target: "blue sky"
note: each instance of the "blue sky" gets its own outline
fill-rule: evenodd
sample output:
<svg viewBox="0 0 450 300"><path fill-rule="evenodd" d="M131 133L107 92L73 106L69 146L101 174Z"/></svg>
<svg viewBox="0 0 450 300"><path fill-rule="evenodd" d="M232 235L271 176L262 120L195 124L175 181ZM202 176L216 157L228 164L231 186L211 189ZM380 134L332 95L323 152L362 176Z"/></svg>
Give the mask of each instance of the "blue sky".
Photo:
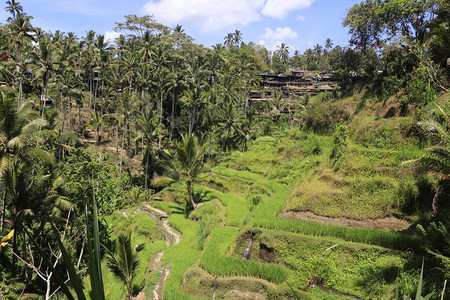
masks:
<svg viewBox="0 0 450 300"><path fill-rule="evenodd" d="M106 34L108 38L115 35L112 29L117 21L123 21L124 14L133 14L140 15L149 14L154 16L158 22L168 26L183 25L185 32L193 37L196 42L209 47L217 43L222 43L226 34L237 29L242 32L244 41L264 44L268 49L273 50L279 43L283 42L287 44L291 52L298 50L302 52L318 43L323 45L326 38L331 38L334 44L344 46L348 44L348 30L341 25L348 9L361 0L149 0L20 0L25 12L34 17L32 24L51 31L59 29L65 32L73 31L79 36L83 36L90 28L100 34ZM4 23L9 15L3 8L0 12L0 22Z"/></svg>

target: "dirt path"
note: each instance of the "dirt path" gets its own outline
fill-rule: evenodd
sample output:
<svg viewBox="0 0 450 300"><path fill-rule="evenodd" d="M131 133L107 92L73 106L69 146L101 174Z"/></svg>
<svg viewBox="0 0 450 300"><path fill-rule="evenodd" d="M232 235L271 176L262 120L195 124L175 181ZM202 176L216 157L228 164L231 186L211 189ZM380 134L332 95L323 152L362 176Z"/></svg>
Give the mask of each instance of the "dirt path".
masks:
<svg viewBox="0 0 450 300"><path fill-rule="evenodd" d="M374 219L370 219L360 220L353 219L340 217L329 217L317 215L309 211L303 211L299 212L291 211L285 211L280 214L279 217L283 218L300 220L305 221L311 221L323 224L330 225L344 226L360 228L365 228L380 229L390 231L402 231L408 229L411 225L408 221L394 217L395 216Z"/></svg>
<svg viewBox="0 0 450 300"><path fill-rule="evenodd" d="M169 224L168 215L167 213L148 204L144 204L144 207L149 210L161 220L161 224L167 234L166 237L166 243L167 247L173 246L179 243L181 239L181 235L172 228ZM169 275L170 269L162 267L161 262L162 257L164 253L164 250L159 252L155 255L154 264L153 270L161 270L161 276L153 291L154 299L157 300L162 300L162 292L165 281Z"/></svg>

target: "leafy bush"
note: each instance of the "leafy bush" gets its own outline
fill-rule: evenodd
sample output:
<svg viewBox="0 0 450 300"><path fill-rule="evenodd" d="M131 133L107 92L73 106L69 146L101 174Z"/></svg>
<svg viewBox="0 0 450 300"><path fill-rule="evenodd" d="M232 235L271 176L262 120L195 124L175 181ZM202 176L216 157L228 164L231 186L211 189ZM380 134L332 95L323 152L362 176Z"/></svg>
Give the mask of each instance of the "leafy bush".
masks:
<svg viewBox="0 0 450 300"><path fill-rule="evenodd" d="M321 133L326 134L330 133L339 125L347 121L350 117L350 112L340 105L342 104L325 102L321 103L310 104L308 109L304 115L304 124L306 128L312 130L317 133Z"/></svg>
<svg viewBox="0 0 450 300"><path fill-rule="evenodd" d="M417 104L425 105L435 100L436 96L436 92L432 86L428 83L426 83L423 79L417 78L410 81L408 85L408 97L404 100L408 101L404 104L416 103Z"/></svg>

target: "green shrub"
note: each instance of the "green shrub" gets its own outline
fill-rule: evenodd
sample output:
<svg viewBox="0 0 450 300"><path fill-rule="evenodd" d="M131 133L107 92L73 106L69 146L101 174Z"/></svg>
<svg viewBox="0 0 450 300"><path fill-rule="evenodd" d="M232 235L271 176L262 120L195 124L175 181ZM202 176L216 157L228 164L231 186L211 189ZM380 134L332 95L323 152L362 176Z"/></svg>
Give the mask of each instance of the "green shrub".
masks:
<svg viewBox="0 0 450 300"><path fill-rule="evenodd" d="M424 81L425 80L418 78L409 81L408 88L408 96L405 100L408 102L403 104L415 103L425 105L434 101L436 97L436 92L432 86Z"/></svg>
<svg viewBox="0 0 450 300"><path fill-rule="evenodd" d="M343 123L347 121L350 117L349 111L344 108L341 103L333 103L325 102L323 103L316 103L313 105L311 104L308 109L304 115L304 124L306 128L312 130L317 133L321 133L326 134L333 132L334 128Z"/></svg>

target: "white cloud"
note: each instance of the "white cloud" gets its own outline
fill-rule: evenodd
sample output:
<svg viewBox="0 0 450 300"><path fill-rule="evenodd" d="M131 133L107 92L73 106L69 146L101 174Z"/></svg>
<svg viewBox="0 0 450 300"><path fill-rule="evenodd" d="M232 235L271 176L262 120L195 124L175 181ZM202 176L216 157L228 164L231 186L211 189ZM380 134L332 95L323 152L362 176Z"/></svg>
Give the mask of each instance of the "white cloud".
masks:
<svg viewBox="0 0 450 300"><path fill-rule="evenodd" d="M298 34L289 27L284 27L282 28L278 26L274 32L271 28L265 28L265 34L261 37L268 40L285 40L294 39L298 38Z"/></svg>
<svg viewBox="0 0 450 300"><path fill-rule="evenodd" d="M154 15L156 19L164 24L172 25L181 24L200 26L204 32L211 32L226 28L233 28L239 26L244 26L252 22L260 20L260 11L264 4L264 0L230 0L226 1L220 0L162 0L158 1L152 0L142 7L142 12L150 15Z"/></svg>
<svg viewBox="0 0 450 300"><path fill-rule="evenodd" d="M301 15L297 17L297 20L302 21L304 21L306 18L302 15Z"/></svg>
<svg viewBox="0 0 450 300"><path fill-rule="evenodd" d="M260 40L258 43L258 45L263 46L268 50L273 52L277 50L278 50L278 46L282 44L280 43L284 43L283 42L278 40L274 41L270 41ZM289 45L288 46L289 48Z"/></svg>
<svg viewBox="0 0 450 300"><path fill-rule="evenodd" d="M109 43L113 43L117 37L118 38L120 35L121 34L115 31L107 31L105 34L105 41Z"/></svg>
<svg viewBox="0 0 450 300"><path fill-rule="evenodd" d="M282 19L291 11L296 10L300 10L304 8L308 8L315 0L267 0L261 12L263 15L275 18Z"/></svg>

